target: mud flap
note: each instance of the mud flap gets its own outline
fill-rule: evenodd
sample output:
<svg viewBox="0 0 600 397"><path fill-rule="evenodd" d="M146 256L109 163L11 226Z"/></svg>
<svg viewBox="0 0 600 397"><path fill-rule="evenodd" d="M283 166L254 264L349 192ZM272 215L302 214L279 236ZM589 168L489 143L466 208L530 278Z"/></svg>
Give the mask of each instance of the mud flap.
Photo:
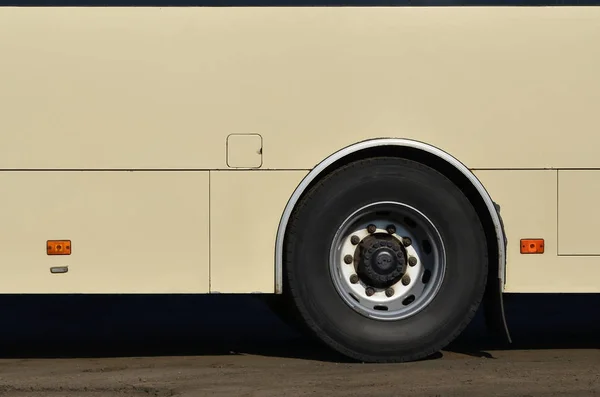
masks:
<svg viewBox="0 0 600 397"><path fill-rule="evenodd" d="M499 335L502 334L506 339L508 343L513 343L512 342L505 315L503 297L503 278L501 277L499 271L496 275L491 275L488 280L484 301L484 313L486 325L491 331ZM503 231L504 232L504 226L500 212L500 206L494 202ZM506 234L503 233L505 237L504 240L505 250L507 245L507 241Z"/></svg>
<svg viewBox="0 0 600 397"><path fill-rule="evenodd" d="M506 339L508 343L512 343L512 340L509 331L505 315L504 308L502 286L502 280L498 277L497 282L489 281L486 290L484 301L484 314L486 325L490 331L498 335L502 334Z"/></svg>

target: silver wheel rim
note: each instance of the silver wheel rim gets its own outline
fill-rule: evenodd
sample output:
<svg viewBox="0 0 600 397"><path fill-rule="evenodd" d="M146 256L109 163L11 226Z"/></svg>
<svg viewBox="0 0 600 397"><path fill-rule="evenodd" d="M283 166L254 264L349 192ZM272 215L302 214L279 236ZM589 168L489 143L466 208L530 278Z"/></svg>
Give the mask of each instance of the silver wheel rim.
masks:
<svg viewBox="0 0 600 397"><path fill-rule="evenodd" d="M403 319L414 315L427 307L437 294L443 281L446 265L446 256L442 238L438 230L428 217L414 207L399 202L383 201L367 205L354 212L343 221L333 239L330 249L329 268L336 290L346 304L359 313L369 318L391 321ZM381 271L380 266L392 266L395 275L401 274L400 279L386 275L387 279L383 286L380 277L385 277L373 270ZM348 263L351 255L352 262Z"/></svg>

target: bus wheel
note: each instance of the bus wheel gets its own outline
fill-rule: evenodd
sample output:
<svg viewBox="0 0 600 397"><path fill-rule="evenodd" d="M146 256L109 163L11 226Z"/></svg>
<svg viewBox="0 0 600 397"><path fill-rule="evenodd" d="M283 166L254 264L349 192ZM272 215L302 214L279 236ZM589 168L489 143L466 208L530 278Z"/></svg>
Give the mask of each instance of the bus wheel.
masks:
<svg viewBox="0 0 600 397"><path fill-rule="evenodd" d="M405 159L385 157L365 159L343 166L322 179L307 192L294 210L287 230L284 255L284 283L307 326L319 339L338 351L357 360L371 362L398 362L422 359L440 350L458 336L474 316L483 297L487 275L487 248L483 227L471 203L458 187L442 174L422 164Z"/></svg>

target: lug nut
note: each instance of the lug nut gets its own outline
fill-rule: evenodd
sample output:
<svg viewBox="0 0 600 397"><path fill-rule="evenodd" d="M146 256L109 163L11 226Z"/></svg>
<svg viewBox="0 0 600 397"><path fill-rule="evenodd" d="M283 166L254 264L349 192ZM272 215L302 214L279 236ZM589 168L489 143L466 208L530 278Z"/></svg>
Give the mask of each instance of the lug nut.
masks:
<svg viewBox="0 0 600 397"><path fill-rule="evenodd" d="M388 225L386 229L386 231L390 234L394 234L396 231L396 229L394 225Z"/></svg>
<svg viewBox="0 0 600 397"><path fill-rule="evenodd" d="M358 236L354 235L351 238L351 242L354 246L355 245L359 244L360 240L360 238Z"/></svg>
<svg viewBox="0 0 600 397"><path fill-rule="evenodd" d="M376 229L377 229L375 225L372 224L368 225L367 230L370 234L371 234L375 233Z"/></svg>
<svg viewBox="0 0 600 397"><path fill-rule="evenodd" d="M417 258L415 257L410 257L408 261L408 264L412 267L416 265L417 263Z"/></svg>
<svg viewBox="0 0 600 397"><path fill-rule="evenodd" d="M405 275L402 279L402 283L405 287L406 286L410 283L411 280L409 276L407 275Z"/></svg>
<svg viewBox="0 0 600 397"><path fill-rule="evenodd" d="M385 291L385 295L388 297L392 297L393 296L395 292L393 288L389 288Z"/></svg>
<svg viewBox="0 0 600 397"><path fill-rule="evenodd" d="M344 262L347 264L351 264L353 261L353 256L351 255L346 255L344 258Z"/></svg>
<svg viewBox="0 0 600 397"><path fill-rule="evenodd" d="M403 239L403 243L405 247L407 247L411 245L412 244L412 240L410 238L406 237L404 238Z"/></svg>
<svg viewBox="0 0 600 397"><path fill-rule="evenodd" d="M354 284L358 283L359 279L360 278L356 275L358 274L354 274L350 276L350 281L353 285Z"/></svg>
<svg viewBox="0 0 600 397"><path fill-rule="evenodd" d="M371 296L375 293L375 292L374 288L370 287L367 287L365 291L366 295L370 297Z"/></svg>

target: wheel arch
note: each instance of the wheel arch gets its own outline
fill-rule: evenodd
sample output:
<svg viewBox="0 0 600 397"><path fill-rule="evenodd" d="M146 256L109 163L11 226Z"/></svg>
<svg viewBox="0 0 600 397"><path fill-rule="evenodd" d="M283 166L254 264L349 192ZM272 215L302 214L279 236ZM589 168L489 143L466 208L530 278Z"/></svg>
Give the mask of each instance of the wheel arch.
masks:
<svg viewBox="0 0 600 397"><path fill-rule="evenodd" d="M460 187L474 206L484 227L488 249L490 271L488 277L488 287L486 291L493 289L502 294L504 285L506 266L506 239L502 220L499 213L499 208L480 181L469 168L452 155L439 148L423 142L409 139L395 138L377 138L359 142L346 147L330 155L314 167L303 179L297 187L288 201L280 220L276 236L275 263L275 294L283 294L283 248L287 228L292 212L304 194L315 183L335 169L356 160L367 157L390 156L400 157L420 162L433 168L447 177ZM500 311L503 319L503 308L499 307Z"/></svg>

